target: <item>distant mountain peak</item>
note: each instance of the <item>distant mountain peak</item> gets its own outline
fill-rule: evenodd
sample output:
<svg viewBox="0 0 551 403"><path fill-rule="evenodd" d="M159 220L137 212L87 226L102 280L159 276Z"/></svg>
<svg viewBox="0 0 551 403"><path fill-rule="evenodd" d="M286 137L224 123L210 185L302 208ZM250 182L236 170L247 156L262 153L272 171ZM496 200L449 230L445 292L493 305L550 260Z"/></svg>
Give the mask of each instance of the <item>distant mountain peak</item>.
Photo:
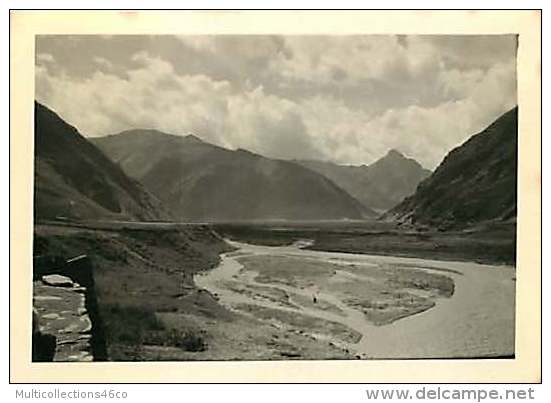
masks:
<svg viewBox="0 0 551 403"><path fill-rule="evenodd" d="M427 174L431 172L426 169L416 160L412 158L406 156L399 151L395 149L390 149L385 156L374 162L370 167L381 166L385 166L389 164L394 165L398 165L405 169L413 169L413 167L420 170L425 171Z"/></svg>
<svg viewBox="0 0 551 403"><path fill-rule="evenodd" d="M386 157L399 158L406 158L401 152L395 149L389 149L386 155Z"/></svg>
<svg viewBox="0 0 551 403"><path fill-rule="evenodd" d="M236 148L235 151L236 152L248 155L259 155L255 153L254 152L244 148L238 147L240 148Z"/></svg>
<svg viewBox="0 0 551 403"><path fill-rule="evenodd" d="M431 171L425 170L416 160L406 157L394 148L370 165L338 165L332 162L310 161L299 161L300 164L325 176L369 208L381 211L386 210L394 206L406 197L413 194L418 184L429 175Z"/></svg>
<svg viewBox="0 0 551 403"><path fill-rule="evenodd" d="M204 143L204 141L200 138L194 134L189 134L185 136L186 140L193 142L200 143Z"/></svg>

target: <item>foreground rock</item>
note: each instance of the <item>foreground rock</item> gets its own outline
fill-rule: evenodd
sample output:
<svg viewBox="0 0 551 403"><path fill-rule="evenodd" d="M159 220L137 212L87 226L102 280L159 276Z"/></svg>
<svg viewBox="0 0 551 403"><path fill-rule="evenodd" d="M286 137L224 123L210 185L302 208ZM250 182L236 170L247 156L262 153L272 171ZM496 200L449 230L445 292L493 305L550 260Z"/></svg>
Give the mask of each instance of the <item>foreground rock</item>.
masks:
<svg viewBox="0 0 551 403"><path fill-rule="evenodd" d="M40 334L55 337L55 351L53 355L53 361L93 361L90 342L92 326L86 307L85 294L86 289L65 276L57 275L49 275L43 277L41 281L34 281L33 286L33 303L38 319L38 330Z"/></svg>
<svg viewBox="0 0 551 403"><path fill-rule="evenodd" d="M69 278L68 277L56 274L51 274L53 275L47 275L42 277L42 282L48 285L56 287L73 287L73 281Z"/></svg>

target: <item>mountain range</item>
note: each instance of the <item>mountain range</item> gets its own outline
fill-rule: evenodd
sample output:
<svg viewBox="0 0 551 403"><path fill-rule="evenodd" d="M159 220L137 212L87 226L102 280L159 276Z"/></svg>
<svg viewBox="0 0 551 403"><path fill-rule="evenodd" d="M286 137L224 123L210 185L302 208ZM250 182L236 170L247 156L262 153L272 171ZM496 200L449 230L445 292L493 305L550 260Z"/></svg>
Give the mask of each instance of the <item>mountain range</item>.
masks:
<svg viewBox="0 0 551 403"><path fill-rule="evenodd" d="M157 199L144 189L140 183L130 178L95 146L80 134L77 129L68 124L54 112L36 101L34 106L35 118L35 179L34 210L36 219L52 219L62 217L84 219L96 219L100 218L154 220L168 217Z"/></svg>
<svg viewBox="0 0 551 403"><path fill-rule="evenodd" d="M363 204L378 211L383 212L393 207L407 197L414 193L417 186L421 181L430 175L431 171L424 168L414 159L408 158L396 150L392 149L386 155L370 165L353 166L349 165L338 165L334 163L312 160L296 161L300 164L325 176L337 184Z"/></svg>
<svg viewBox="0 0 551 403"><path fill-rule="evenodd" d="M451 151L432 174L415 161L393 150L371 165L345 166L319 161L291 161L268 158L243 149L231 150L208 143L193 135L177 136L153 130L131 130L101 138L87 139L50 109L35 102L35 216L38 220L60 218L201 221L265 220L272 219L299 220L350 219L375 218L381 210L388 210L380 218L409 224L447 227L472 225L491 220L507 221L516 219L517 143L517 107L510 110L485 129Z"/></svg>
<svg viewBox="0 0 551 403"><path fill-rule="evenodd" d="M204 221L260 220L271 219L302 220L341 219L358 219L377 216L376 212L358 201L326 177L295 162L268 158L242 149L230 150L205 142L193 135L183 136L172 135L153 130L132 130L91 140L129 175L143 183L145 187L160 199L177 220Z"/></svg>
<svg viewBox="0 0 551 403"><path fill-rule="evenodd" d="M435 225L445 228L449 226L467 226L490 220L515 220L517 208L517 124L518 108L516 107L501 116L481 132L469 138L466 142L450 151L431 176L421 182L414 194L386 213L383 218L414 224Z"/></svg>

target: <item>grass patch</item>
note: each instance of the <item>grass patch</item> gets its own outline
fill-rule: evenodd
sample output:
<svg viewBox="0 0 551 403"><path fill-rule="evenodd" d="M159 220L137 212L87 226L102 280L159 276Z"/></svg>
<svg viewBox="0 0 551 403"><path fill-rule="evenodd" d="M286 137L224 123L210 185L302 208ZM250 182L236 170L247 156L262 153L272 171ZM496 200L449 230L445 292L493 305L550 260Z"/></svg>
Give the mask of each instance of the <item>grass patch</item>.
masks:
<svg viewBox="0 0 551 403"><path fill-rule="evenodd" d="M190 330L182 331L172 328L167 328L157 317L154 311L148 307L128 306L122 306L118 304L113 304L103 308L103 319L106 326L108 345L112 346L111 351L115 356L110 358L117 360L128 360L138 356L141 346L148 345L179 348L185 351L193 352L206 351L207 345L202 334Z"/></svg>
<svg viewBox="0 0 551 403"><path fill-rule="evenodd" d="M202 335L196 333L191 331L187 331L183 332L176 329L168 329L164 331L150 332L143 342L144 345L148 345L172 347L178 347L185 351L196 352L205 351L207 348L207 344Z"/></svg>
<svg viewBox="0 0 551 403"><path fill-rule="evenodd" d="M163 325L157 318L153 310L147 307L129 306L122 306L118 304L113 304L102 307L102 317L106 330L106 336L109 344L141 345L150 332L160 331L165 329Z"/></svg>

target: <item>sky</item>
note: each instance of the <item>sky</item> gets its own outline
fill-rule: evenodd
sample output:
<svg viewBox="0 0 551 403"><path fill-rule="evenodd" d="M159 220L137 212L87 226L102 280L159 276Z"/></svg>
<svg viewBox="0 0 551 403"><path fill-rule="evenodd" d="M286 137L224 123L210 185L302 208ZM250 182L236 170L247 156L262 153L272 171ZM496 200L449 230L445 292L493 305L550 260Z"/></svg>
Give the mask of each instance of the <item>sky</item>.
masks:
<svg viewBox="0 0 551 403"><path fill-rule="evenodd" d="M242 148L270 157L288 159L315 159L353 165L370 164L393 148L415 159L427 168L434 169L449 151L486 127L499 116L516 105L516 35L416 36L388 35L334 36L220 36L62 35L64 36L37 36L35 66L36 99L53 110L87 137L103 136L137 128L155 129L177 135L194 134L206 141L231 149Z"/></svg>

